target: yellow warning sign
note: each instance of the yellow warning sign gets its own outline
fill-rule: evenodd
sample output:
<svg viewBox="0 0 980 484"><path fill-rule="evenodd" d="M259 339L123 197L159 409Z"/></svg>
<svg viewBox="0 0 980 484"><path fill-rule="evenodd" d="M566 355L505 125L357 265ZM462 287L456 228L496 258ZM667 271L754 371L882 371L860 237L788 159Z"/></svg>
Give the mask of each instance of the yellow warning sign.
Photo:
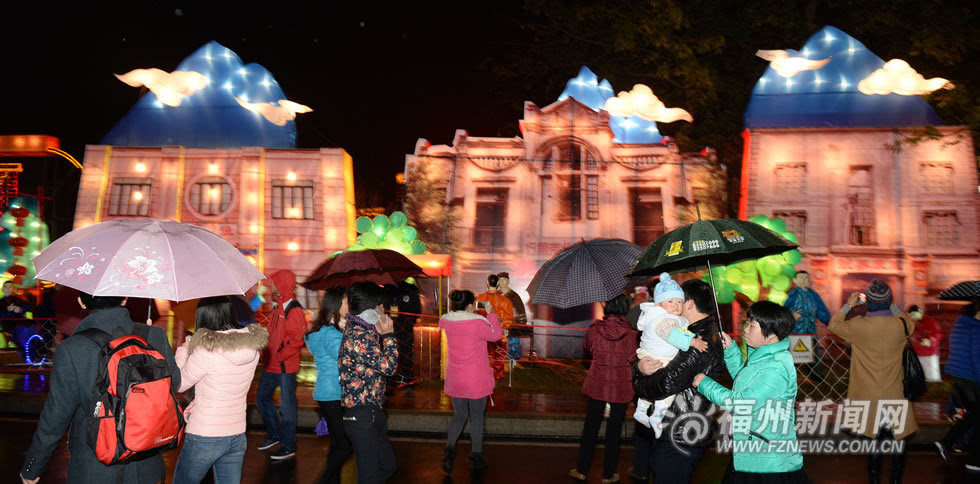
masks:
<svg viewBox="0 0 980 484"><path fill-rule="evenodd" d="M800 352L805 352L809 351L809 350L804 343L802 339L801 339L797 341L797 343L793 349L793 351Z"/></svg>

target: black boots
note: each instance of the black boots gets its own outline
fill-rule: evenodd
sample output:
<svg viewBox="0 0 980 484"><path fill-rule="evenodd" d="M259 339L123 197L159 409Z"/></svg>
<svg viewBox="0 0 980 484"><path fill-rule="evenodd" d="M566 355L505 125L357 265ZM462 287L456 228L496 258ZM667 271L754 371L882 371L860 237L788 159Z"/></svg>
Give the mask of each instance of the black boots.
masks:
<svg viewBox="0 0 980 484"><path fill-rule="evenodd" d="M868 480L869 484L879 484L882 465L882 454L878 453L871 453L868 457Z"/></svg>
<svg viewBox="0 0 980 484"><path fill-rule="evenodd" d="M902 451L904 452L892 455L891 468L891 484L901 484L906 462L906 455L904 447Z"/></svg>
<svg viewBox="0 0 980 484"><path fill-rule="evenodd" d="M453 467L453 463L455 456L456 451L455 447L447 446L444 449L444 453L442 465L442 469L447 473L451 473Z"/></svg>
<svg viewBox="0 0 980 484"><path fill-rule="evenodd" d="M484 470L488 468L488 463L484 458L481 452L473 452L470 457L471 465L471 469L477 471Z"/></svg>

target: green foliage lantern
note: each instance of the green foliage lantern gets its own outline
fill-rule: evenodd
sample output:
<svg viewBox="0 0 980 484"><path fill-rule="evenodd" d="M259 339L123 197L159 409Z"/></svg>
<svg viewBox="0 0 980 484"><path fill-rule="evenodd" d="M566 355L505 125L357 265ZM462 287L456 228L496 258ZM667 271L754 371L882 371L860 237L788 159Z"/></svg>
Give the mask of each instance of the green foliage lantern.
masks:
<svg viewBox="0 0 980 484"><path fill-rule="evenodd" d="M356 244L349 246L346 250L353 251L371 249L387 249L396 251L406 255L413 254L424 254L426 250L425 244L417 239L418 235L416 228L410 225L407 217L402 211L395 211L390 216L378 215L372 218L362 216L356 220L355 225L358 235Z"/></svg>
<svg viewBox="0 0 980 484"><path fill-rule="evenodd" d="M712 266L716 296L720 304L731 303L736 297L735 292L740 293L753 302L758 301L762 295L767 300L781 304L785 302L792 280L796 274L795 266L801 262L802 256L799 250L794 249L777 255L768 256L752 260L747 260L725 266ZM769 229L794 243L798 242L795 234L787 231L785 221L777 218L772 219L764 215L755 215L748 220ZM709 281L706 274L701 280Z"/></svg>

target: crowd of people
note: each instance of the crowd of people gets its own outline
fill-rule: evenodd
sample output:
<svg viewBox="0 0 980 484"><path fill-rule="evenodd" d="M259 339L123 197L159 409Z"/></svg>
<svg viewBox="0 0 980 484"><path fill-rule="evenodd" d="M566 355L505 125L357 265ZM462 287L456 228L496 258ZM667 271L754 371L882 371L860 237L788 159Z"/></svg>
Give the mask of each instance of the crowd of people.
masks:
<svg viewBox="0 0 980 484"><path fill-rule="evenodd" d="M904 400L902 354L909 340L919 353L928 380L939 381L937 355L940 330L917 306L904 313L895 305L890 286L876 279L861 294L855 293L832 315L801 272L785 306L764 300L750 305L745 313L740 345L720 329L711 286L695 278L679 284L665 273L637 299L623 293L601 304L604 316L587 329L583 347L592 360L582 390L587 402L578 460L567 476L587 481L601 424L607 422L601 482L618 482L619 447L629 404L636 403L635 448L629 475L638 482L689 482L707 448L719 442L716 431L694 432L682 420L693 415L713 423L718 409L750 417L751 424L730 428L733 442L796 443L797 370L790 352L789 334L815 334L817 320L851 347L847 399L870 402L872 416L886 403ZM412 332L388 315L391 297L384 287L368 282L325 290L317 316L309 323L295 296L296 275L283 269L268 276L275 305L267 324L240 323L229 296L200 299L196 312L196 330L174 352L161 328L150 326L145 340L166 360L172 392L193 395L182 412L187 425L173 477L175 483L199 482L211 471L216 482L240 482L246 453L247 395L261 363L255 402L268 436L257 448L279 461L294 458L297 444L297 375L302 347L310 348L318 374L313 393L331 440L321 483L339 483L342 465L353 457L359 483L380 483L392 478L397 468L384 409L388 388L397 369L406 365L397 332ZM455 467L458 441L468 423L472 445L467 464L476 473L491 466L482 453L485 414L500 373L501 352L513 360L533 353L523 300L510 289L507 273L489 275L486 292L452 291L449 310L438 322L448 341L444 389L452 404L441 468L448 474ZM36 483L69 425L69 482L155 482L167 479L160 453L124 464L107 465L94 454L85 430L102 349L96 340L76 335L63 341L56 350L49 394L20 474L24 483ZM945 460L957 445L968 449L968 470L980 470L980 439L971 438L980 410L980 308L976 301L965 308L952 331L950 355L945 370L955 381L951 404L956 410L954 425L936 447ZM735 445L724 482L807 482L802 451L770 452ZM75 332L93 329L115 336L132 334L135 327L122 297L82 295L77 303L90 312ZM898 422L870 418L848 429L854 436L879 441L908 439L918 428L911 409ZM906 462L905 446L890 457L890 480L901 483ZM877 483L882 477L883 453L873 451L868 457L868 480ZM816 362L808 370L824 377ZM724 384L726 370L733 384Z"/></svg>

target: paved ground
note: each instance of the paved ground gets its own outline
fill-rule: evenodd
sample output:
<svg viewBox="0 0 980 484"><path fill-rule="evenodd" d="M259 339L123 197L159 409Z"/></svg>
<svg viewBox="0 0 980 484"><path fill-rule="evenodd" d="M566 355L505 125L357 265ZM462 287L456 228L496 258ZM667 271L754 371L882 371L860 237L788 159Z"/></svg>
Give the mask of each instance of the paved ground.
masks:
<svg viewBox="0 0 980 484"><path fill-rule="evenodd" d="M439 469L443 440L395 437L393 441L399 468L391 483L503 483L507 484L572 483L567 474L577 458L577 444L494 441L485 443L484 453L491 467L482 474L472 474L467 466L468 442L461 442L454 472L448 477ZM243 483L317 483L329 446L329 437L318 438L309 433L301 433L296 460L273 464L254 447L266 437L262 431L248 431L249 448L245 464ZM922 449L911 452L904 483L951 483L980 482L980 476L964 472L962 457L955 457L952 463L945 463L932 451ZM0 434L8 437L0 442L0 482L13 482L31 440L36 421L22 418L0 418ZM805 456L805 470L815 483L836 483L866 482L865 456ZM709 453L702 461L693 482L708 483L719 481L730 458ZM58 448L41 481L46 484L65 482L68 454L63 442ZM634 448L624 445L619 462L619 472L625 477ZM352 460L344 468L343 483L355 483L355 470ZM600 450L596 453L590 482L599 482ZM173 450L165 456L170 476L179 453Z"/></svg>

